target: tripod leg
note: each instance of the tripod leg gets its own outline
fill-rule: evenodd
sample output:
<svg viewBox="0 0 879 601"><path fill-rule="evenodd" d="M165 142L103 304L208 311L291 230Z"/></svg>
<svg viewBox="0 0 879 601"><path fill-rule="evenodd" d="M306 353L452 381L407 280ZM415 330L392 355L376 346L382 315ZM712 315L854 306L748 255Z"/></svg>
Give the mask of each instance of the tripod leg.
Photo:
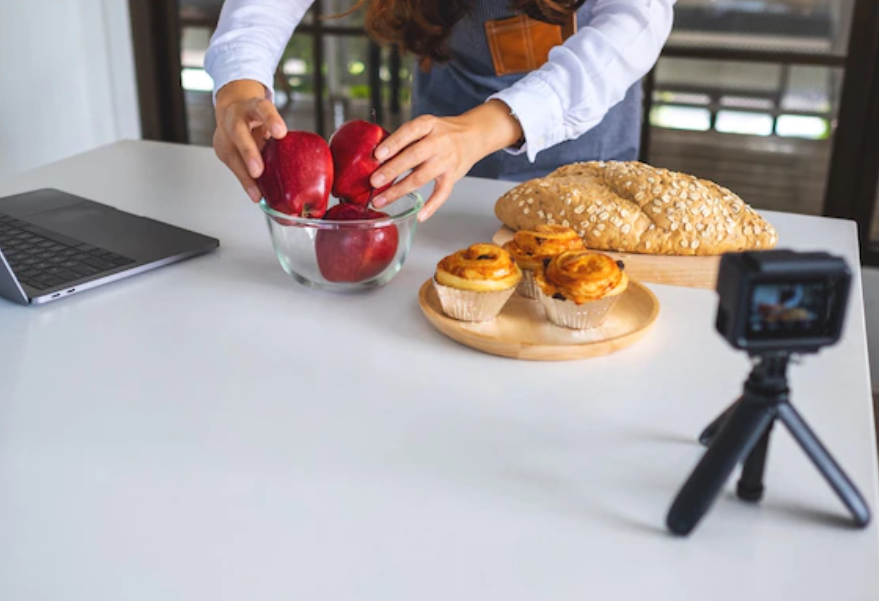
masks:
<svg viewBox="0 0 879 601"><path fill-rule="evenodd" d="M800 446L809 457L848 509L859 527L864 527L869 523L870 517L869 508L862 496L855 486L798 413L793 406L787 403L783 403L778 406L778 416L786 426Z"/></svg>
<svg viewBox="0 0 879 601"><path fill-rule="evenodd" d="M745 461L737 488L737 494L741 499L755 503L761 499L764 491L763 480L764 471L770 436L774 421L774 419L768 426L759 440Z"/></svg>
<svg viewBox="0 0 879 601"><path fill-rule="evenodd" d="M701 445L708 447L715 438L716 438L717 434L729 418L730 415L737 405L739 401L738 400L731 405L704 429L698 438Z"/></svg>
<svg viewBox="0 0 879 601"><path fill-rule="evenodd" d="M685 535L691 531L711 506L737 464L749 454L774 418L774 411L770 405L744 401L737 403L725 424L720 430L700 461L679 492L668 513L666 523L668 528L676 534Z"/></svg>

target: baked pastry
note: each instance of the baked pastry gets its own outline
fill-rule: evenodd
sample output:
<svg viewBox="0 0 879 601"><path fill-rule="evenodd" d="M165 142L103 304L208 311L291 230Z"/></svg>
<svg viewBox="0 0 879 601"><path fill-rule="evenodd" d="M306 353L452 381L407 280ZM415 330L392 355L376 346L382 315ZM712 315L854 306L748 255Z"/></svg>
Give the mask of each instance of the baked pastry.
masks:
<svg viewBox="0 0 879 601"><path fill-rule="evenodd" d="M600 326L628 285L628 278L621 263L604 254L587 251L567 251L548 261L545 266L535 271L534 275L539 291L539 297L549 320L556 325L574 329L584 330Z"/></svg>
<svg viewBox="0 0 879 601"><path fill-rule="evenodd" d="M778 239L775 229L731 191L710 181L636 162L586 162L561 167L546 177L520 184L499 199L495 207L496 216L513 231L534 229L538 224L559 224L574 228L589 249L650 254L686 255L711 255L774 247Z"/></svg>
<svg viewBox="0 0 879 601"><path fill-rule="evenodd" d="M519 293L528 298L536 299L538 295L532 272L543 265L544 261L568 250L580 250L585 249L582 240L574 230L568 227L557 225L540 224L533 230L524 230L516 233L513 240L506 243L503 248L508 251L523 273L522 280L517 289Z"/></svg>
<svg viewBox="0 0 879 601"><path fill-rule="evenodd" d="M457 320L479 322L494 319L514 292L521 279L521 271L506 250L494 244L476 244L444 258L438 264L434 280L434 284L444 311L449 316Z"/></svg>

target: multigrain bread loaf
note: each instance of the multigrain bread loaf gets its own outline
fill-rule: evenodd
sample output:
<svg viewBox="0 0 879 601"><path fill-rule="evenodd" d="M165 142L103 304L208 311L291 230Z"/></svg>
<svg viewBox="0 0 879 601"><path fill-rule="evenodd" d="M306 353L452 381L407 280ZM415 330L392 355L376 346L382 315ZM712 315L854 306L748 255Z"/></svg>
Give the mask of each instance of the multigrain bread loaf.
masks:
<svg viewBox="0 0 879 601"><path fill-rule="evenodd" d="M635 253L681 255L716 255L725 253L774 247L778 237L774 228L731 191L710 181L636 162L587 162L564 166L546 177L526 182L512 189L497 201L495 211L498 218L513 231L532 229L542 223L569 226L579 234L590 249Z"/></svg>

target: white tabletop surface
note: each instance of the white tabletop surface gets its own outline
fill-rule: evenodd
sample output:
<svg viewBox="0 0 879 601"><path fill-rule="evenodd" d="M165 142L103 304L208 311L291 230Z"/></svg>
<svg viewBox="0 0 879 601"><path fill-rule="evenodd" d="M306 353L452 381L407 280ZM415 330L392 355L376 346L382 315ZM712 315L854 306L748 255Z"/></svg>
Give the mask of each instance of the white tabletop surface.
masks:
<svg viewBox="0 0 879 601"><path fill-rule="evenodd" d="M296 286L275 261L261 212L251 204L209 149L126 142L0 181L0 195L48 185L219 237L219 252L39 308L0 302L0 597L3 601L316 600L370 601L692 599L879 600L879 540L875 524L863 532L845 527L845 510L783 429L777 429L769 455L766 498L758 507L734 499L734 480L690 539L673 538L663 527L671 499L702 453L694 436L739 393L750 364L713 332L714 293L651 285L663 305L658 325L640 344L613 356L580 362L534 363L491 357L458 345L433 331L418 309L417 290L443 255L490 236L497 229L492 204L508 184L476 180L461 182L449 204L418 232L412 255L399 276L383 289L354 297L315 292ZM842 343L792 369L793 400L877 511L877 468L860 275ZM831 250L858 264L855 224L846 221L768 213L786 247Z"/></svg>

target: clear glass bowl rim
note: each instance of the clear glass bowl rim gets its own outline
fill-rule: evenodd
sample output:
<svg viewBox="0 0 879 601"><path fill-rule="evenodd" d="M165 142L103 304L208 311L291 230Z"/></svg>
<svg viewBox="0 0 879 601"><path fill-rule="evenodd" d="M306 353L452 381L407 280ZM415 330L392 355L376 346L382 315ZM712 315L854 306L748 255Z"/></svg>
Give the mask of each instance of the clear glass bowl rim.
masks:
<svg viewBox="0 0 879 601"><path fill-rule="evenodd" d="M423 207L425 202L422 196L417 192L412 192L406 195L414 201L413 207L397 215L391 215L386 219L370 219L340 221L328 220L321 218L306 218L292 216L275 210L268 206L264 198L260 200L259 205L266 215L280 221L279 226L293 226L332 230L341 229L375 229L412 220Z"/></svg>

